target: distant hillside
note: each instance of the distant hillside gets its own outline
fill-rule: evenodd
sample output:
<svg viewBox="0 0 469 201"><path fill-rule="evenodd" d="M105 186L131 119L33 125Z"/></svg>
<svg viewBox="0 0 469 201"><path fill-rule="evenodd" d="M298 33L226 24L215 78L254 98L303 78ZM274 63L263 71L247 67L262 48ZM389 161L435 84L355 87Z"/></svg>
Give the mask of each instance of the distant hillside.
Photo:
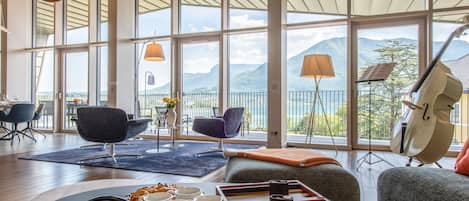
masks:
<svg viewBox="0 0 469 201"><path fill-rule="evenodd" d="M212 67L210 72L206 73L198 73L194 74L192 73L188 73L184 74L183 86L187 91L208 90L212 89L218 85L219 65L216 65ZM249 72L256 70L261 64L230 64L230 74L232 78L233 78L242 73ZM155 88L148 90L148 93L166 93L170 87L169 82L168 84Z"/></svg>
<svg viewBox="0 0 469 201"><path fill-rule="evenodd" d="M333 79L324 79L321 84L321 88L334 89L345 89L346 71L346 38L334 38L322 41L316 44L287 60L287 68L288 74L287 79L289 90L304 90L312 88L312 81L308 79L304 79L299 77L304 55L316 53L327 54L331 55L335 69L336 77ZM232 64L230 69L231 73L230 86L232 91L257 91L266 90L267 86L266 74L267 72L267 64ZM209 73L188 74L184 74L184 89L188 91L195 90L210 90L215 88L218 84L218 65L214 65ZM359 38L359 66L365 66L376 62L377 53L373 51L387 44L386 40L374 40L366 38ZM443 56L443 61L456 60L464 57L469 50L469 43L461 40L457 40L452 42L451 46ZM166 91L170 88L168 85L150 90L150 93ZM397 38L403 43L416 43L415 39ZM436 50L442 47L443 42L436 42L432 45ZM469 76L469 68L467 73Z"/></svg>
<svg viewBox="0 0 469 201"><path fill-rule="evenodd" d="M460 79L463 84L463 89L464 87L465 91L469 89L469 54L455 60L451 60L449 61L443 62L447 67L451 69L453 75Z"/></svg>

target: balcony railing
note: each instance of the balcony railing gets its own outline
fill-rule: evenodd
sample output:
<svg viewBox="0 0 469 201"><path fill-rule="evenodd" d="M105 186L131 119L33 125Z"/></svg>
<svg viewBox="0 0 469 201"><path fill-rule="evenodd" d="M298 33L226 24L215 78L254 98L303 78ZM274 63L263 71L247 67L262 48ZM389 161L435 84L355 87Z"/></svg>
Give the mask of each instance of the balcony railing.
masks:
<svg viewBox="0 0 469 201"><path fill-rule="evenodd" d="M245 117L244 121L248 123L247 129L255 133L265 134L267 127L267 119L268 115L267 106L267 94L264 90L255 92L231 92L229 95L229 103L230 107L245 107ZM289 91L287 99L287 119L288 131L290 135L304 135L305 130L312 106L311 101L314 95L314 91ZM322 90L320 94L325 107L326 117L329 121L334 137L346 137L347 127L347 110L346 112L347 98L346 91L342 90ZM182 97L182 109L183 115L187 115L191 119L200 116L204 116L208 117L213 116L213 107L218 107L218 93L201 92L199 93L184 93ZM379 111L379 108L374 108L373 121L380 123L373 125L372 139L385 141L389 140L392 129L395 119L391 117L393 115L385 115ZM462 108L459 103L455 105L456 109L451 114L451 120L455 125L454 144L461 144L467 138L468 122L461 121L461 117L468 114L467 108ZM358 94L358 125L359 137L366 139L368 126L367 123L367 108L368 104L367 99L367 90L360 90ZM141 114L156 117L155 106L165 106L161 98L169 96L166 94L148 94L147 96L139 95L139 101L141 105ZM43 117L35 124L40 128L51 129L53 124L53 102L51 96L37 96L38 102L45 104ZM319 135L327 136L328 131L325 126L324 117L321 109L318 104L316 109L317 113L316 126ZM400 105L400 95L388 95L374 92L373 97L373 101L377 101L378 107L381 101L386 100L386 105L391 99L398 102L394 104ZM71 104L67 104L66 111L73 111L66 113L66 128L73 128L73 122L68 121L74 114L77 105ZM395 116L399 116L402 108L398 108Z"/></svg>

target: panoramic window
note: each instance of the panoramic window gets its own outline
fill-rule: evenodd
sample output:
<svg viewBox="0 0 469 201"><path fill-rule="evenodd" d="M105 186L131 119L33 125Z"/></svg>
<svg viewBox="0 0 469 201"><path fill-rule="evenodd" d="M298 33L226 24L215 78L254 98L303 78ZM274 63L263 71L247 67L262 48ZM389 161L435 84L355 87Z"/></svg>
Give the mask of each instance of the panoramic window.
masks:
<svg viewBox="0 0 469 201"><path fill-rule="evenodd" d="M452 107L456 108L451 112L451 123L455 125L454 130L453 143L449 150L459 151L464 143L468 139L469 127L469 121L468 117L469 111L469 71L466 69L469 64L469 36L464 33L461 37L453 39L442 56L441 60L452 72L452 74L459 78L463 85L463 93L461 99ZM433 55L435 56L440 50L443 45L447 40L451 33L464 24L462 20L464 16L468 14L468 10L459 11L440 13L436 13L433 18ZM465 33L469 33L467 30Z"/></svg>
<svg viewBox="0 0 469 201"><path fill-rule="evenodd" d="M145 37L166 35L170 35L171 31L171 0L138 0L138 28L137 33L138 37Z"/></svg>
<svg viewBox="0 0 469 201"><path fill-rule="evenodd" d="M361 16L380 15L396 13L412 12L417 11L421 11L427 9L427 0L401 0L397 1L387 0L352 0L351 10L351 14L355 16Z"/></svg>
<svg viewBox="0 0 469 201"><path fill-rule="evenodd" d="M76 117L77 108L87 106L89 103L89 78L88 51L82 52L68 52L64 53L65 85L64 91L65 95L65 104L64 129L75 129L76 127L75 123L72 120L72 118Z"/></svg>
<svg viewBox="0 0 469 201"><path fill-rule="evenodd" d="M327 128L326 119L328 121L336 144L347 144L346 136L347 128L347 95L346 91L347 81L346 64L347 52L346 48L347 26L336 26L291 30L287 30L287 86L288 90L287 107L288 141L291 142L321 144L332 144L328 127ZM333 68L335 73L335 77L322 79L319 86L320 88L319 94L324 104L324 111L318 102L316 105L315 110L314 132L307 132L311 126L309 123L312 115L315 86L313 79L307 78L302 78L300 74L303 64L304 56L312 54L328 54L332 59Z"/></svg>
<svg viewBox="0 0 469 201"><path fill-rule="evenodd" d="M181 4L180 13L180 25L181 33L207 32L212 31L216 31L220 30L221 26L221 0L202 1L198 1L182 0Z"/></svg>
<svg viewBox="0 0 469 201"><path fill-rule="evenodd" d="M41 118L37 121L35 126L42 129L52 129L54 121L54 51L39 51L33 53L34 64L33 68L35 76L34 82L35 100L37 105L42 104L44 105L43 113Z"/></svg>
<svg viewBox="0 0 469 201"><path fill-rule="evenodd" d="M419 28L417 24L407 24L409 25L394 26L378 28L365 28L357 30L358 55L358 75L357 79L359 79L363 72L370 66L383 63L396 63L396 65L388 78L383 82L361 83L357 84L358 118L358 144L368 144L368 134L371 134L372 144L381 145L389 145L392 131L395 122L401 117L403 109L401 100L404 100L418 77L419 61L419 52L418 48L419 40ZM369 125L369 119L371 119L371 128Z"/></svg>
<svg viewBox="0 0 469 201"><path fill-rule="evenodd" d="M267 26L267 1L253 1L249 4L243 3L242 1L230 0L229 21L229 27L232 29L246 28Z"/></svg>
<svg viewBox="0 0 469 201"><path fill-rule="evenodd" d="M262 33L238 34L229 36L229 63L229 107L244 107L244 118L240 133L239 138L253 140L267 140L267 55L267 32L260 32Z"/></svg>
<svg viewBox="0 0 469 201"><path fill-rule="evenodd" d="M345 19L347 12L347 0L329 0L331 1L313 0L308 1L300 0L288 0L287 13L287 23L298 23L318 21L322 21L340 19Z"/></svg>
<svg viewBox="0 0 469 201"><path fill-rule="evenodd" d="M100 0L99 9L99 18L98 16L99 21L98 26L99 26L99 30L98 34L99 38L99 41L107 41L108 39L108 0Z"/></svg>
<svg viewBox="0 0 469 201"><path fill-rule="evenodd" d="M196 42L185 43L181 44L182 50L182 112L181 116L183 125L185 130L184 134L194 135L198 135L200 134L190 132L193 119L201 116L206 117L210 117L214 116L214 108L218 108L219 96L219 59L219 41L206 41L200 42Z"/></svg>
<svg viewBox="0 0 469 201"><path fill-rule="evenodd" d="M66 44L88 43L89 25L88 17L89 15L89 0L66 0L65 20L66 30L65 34L66 38Z"/></svg>
<svg viewBox="0 0 469 201"><path fill-rule="evenodd" d="M35 47L48 46L54 45L54 39L55 17L55 10L54 3L46 2L47 1L36 0L35 14L34 21L34 34L33 32L34 45Z"/></svg>
<svg viewBox="0 0 469 201"><path fill-rule="evenodd" d="M108 48L107 46L103 46L98 48L98 77L99 84L98 91L98 105L106 106L108 105L107 100L108 102Z"/></svg>
<svg viewBox="0 0 469 201"><path fill-rule="evenodd" d="M164 61L148 61L144 60L144 56L147 45L154 42L148 42L145 44L141 43L137 45L138 57L138 83L137 81L138 89L138 94L137 109L139 109L140 116L146 117L150 117L154 119L162 119L165 111L164 109L165 105L162 100L165 97L170 96L171 84L171 46L170 41L154 41L162 46L165 59ZM149 129L152 131L156 131L156 125L151 125ZM165 134L169 133L165 131Z"/></svg>

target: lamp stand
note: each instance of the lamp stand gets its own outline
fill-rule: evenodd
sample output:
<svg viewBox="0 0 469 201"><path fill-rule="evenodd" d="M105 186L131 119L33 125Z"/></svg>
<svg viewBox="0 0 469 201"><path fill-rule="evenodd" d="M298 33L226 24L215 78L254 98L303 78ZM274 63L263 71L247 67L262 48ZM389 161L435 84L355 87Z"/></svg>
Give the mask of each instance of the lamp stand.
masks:
<svg viewBox="0 0 469 201"><path fill-rule="evenodd" d="M393 167L395 166L383 158L372 152L371 145L371 104L372 102L371 95L372 97L371 81L367 81L368 86L369 90L368 99L368 153L361 157L356 161L357 166L356 169L359 169L363 164L364 163L368 164L370 166L377 163L384 162ZM372 160L372 156L378 159L375 161Z"/></svg>
<svg viewBox="0 0 469 201"><path fill-rule="evenodd" d="M319 92L319 85L321 80L319 77L319 79L315 77L314 79L315 85L315 91L312 104L311 114L308 123L306 132L307 136L305 140L305 143L307 143L311 144L313 135L314 133L314 123L316 115L315 116L316 110L316 105L318 101L320 104L325 122L328 129L331 140L336 151L336 155L338 153L338 149L335 142L330 125L328 120L323 102Z"/></svg>

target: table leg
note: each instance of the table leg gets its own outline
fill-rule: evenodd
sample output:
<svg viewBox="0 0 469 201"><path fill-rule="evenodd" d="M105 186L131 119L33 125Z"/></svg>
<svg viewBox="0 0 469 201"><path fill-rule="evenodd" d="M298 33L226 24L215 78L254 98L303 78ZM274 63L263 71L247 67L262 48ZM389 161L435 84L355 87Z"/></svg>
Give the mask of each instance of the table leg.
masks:
<svg viewBox="0 0 469 201"><path fill-rule="evenodd" d="M154 149L146 150L146 153L163 153L172 151L170 149L160 148L160 126L158 122L157 129L157 142L156 149Z"/></svg>

